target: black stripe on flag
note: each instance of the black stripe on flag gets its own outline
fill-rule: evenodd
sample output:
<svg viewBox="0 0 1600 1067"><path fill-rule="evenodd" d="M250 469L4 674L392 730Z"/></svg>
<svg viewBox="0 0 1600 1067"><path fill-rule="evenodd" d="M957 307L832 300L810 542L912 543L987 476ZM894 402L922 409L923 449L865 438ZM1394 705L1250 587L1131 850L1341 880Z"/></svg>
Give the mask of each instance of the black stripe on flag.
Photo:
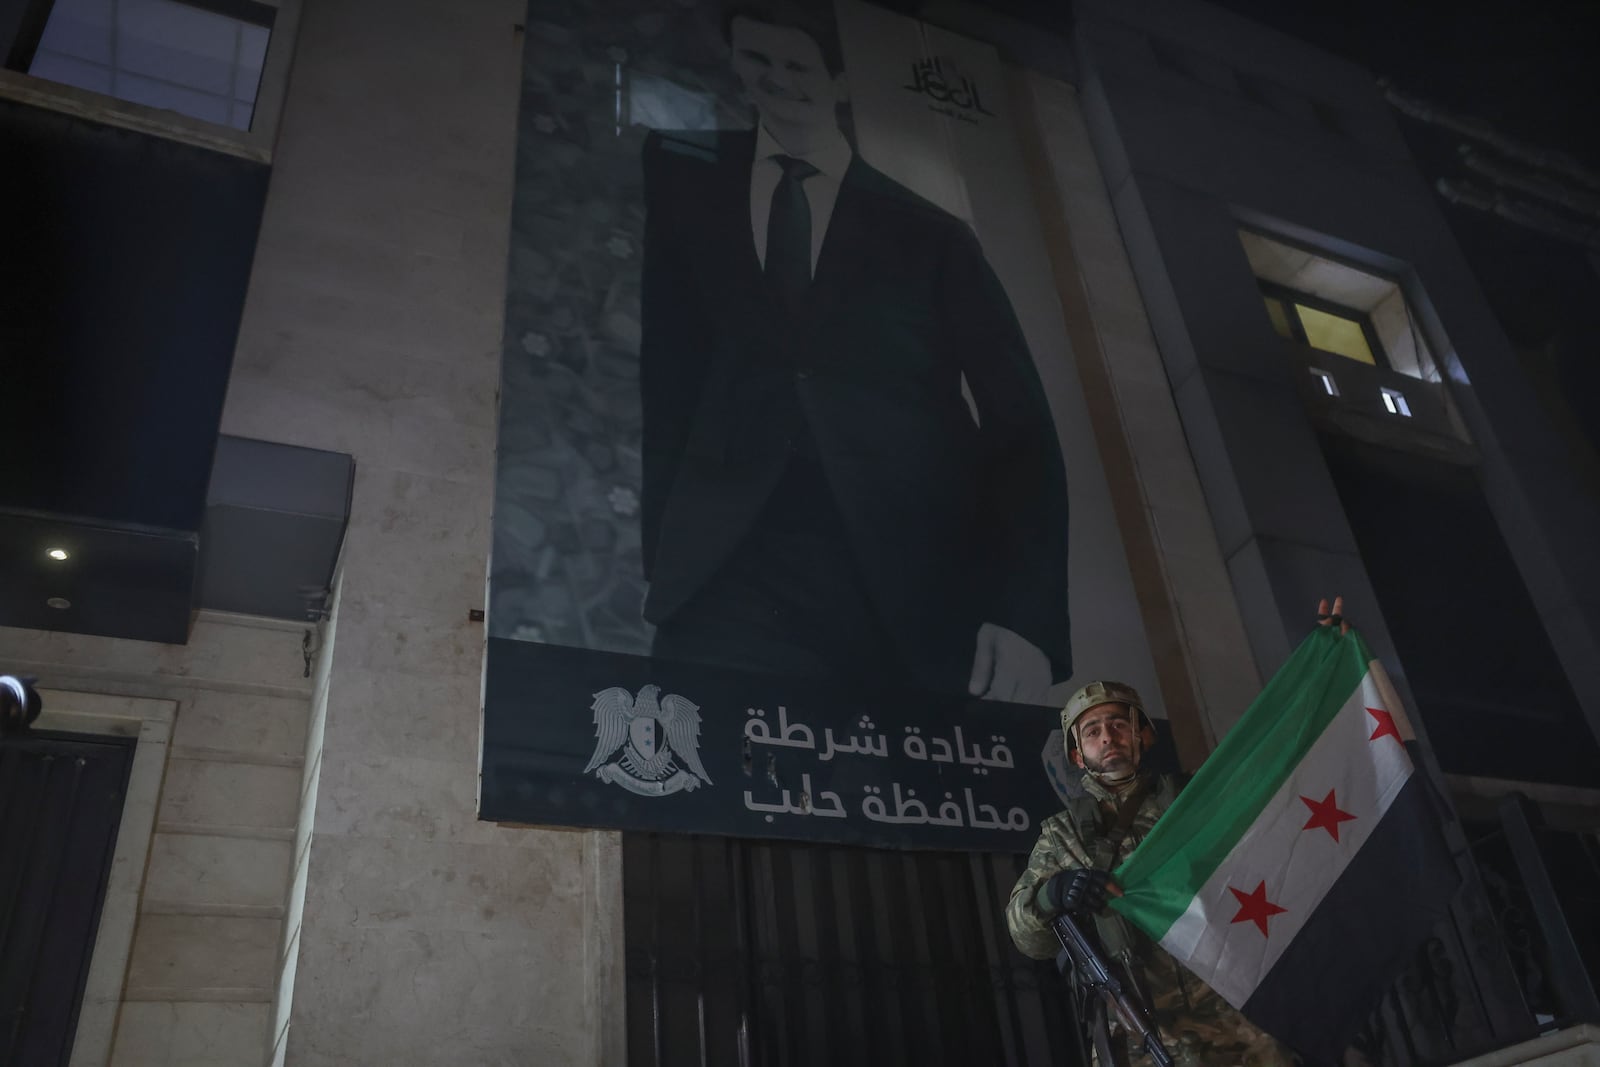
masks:
<svg viewBox="0 0 1600 1067"><path fill-rule="evenodd" d="M1343 1051L1414 951L1445 915L1460 878L1441 833L1438 816L1424 773L1419 769L1410 777L1375 830L1242 1009L1245 1015L1306 1058L1310 1064L1339 1063Z"/></svg>

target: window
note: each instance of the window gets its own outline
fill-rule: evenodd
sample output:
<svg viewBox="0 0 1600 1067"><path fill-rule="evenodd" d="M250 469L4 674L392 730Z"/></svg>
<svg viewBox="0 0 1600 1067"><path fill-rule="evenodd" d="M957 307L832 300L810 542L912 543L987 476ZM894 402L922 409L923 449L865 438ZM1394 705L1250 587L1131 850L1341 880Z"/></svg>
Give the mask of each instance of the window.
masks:
<svg viewBox="0 0 1600 1067"><path fill-rule="evenodd" d="M1284 338L1412 378L1438 384L1443 379L1397 280L1330 257L1310 247L1288 243L1254 230L1240 229L1240 241L1263 294L1272 327Z"/></svg>
<svg viewBox="0 0 1600 1067"><path fill-rule="evenodd" d="M1283 300L1269 296L1264 299L1270 319L1275 331L1281 336L1287 339L1296 339L1295 327L1291 324L1289 307Z"/></svg>
<svg viewBox="0 0 1600 1067"><path fill-rule="evenodd" d="M1372 349L1365 336L1361 320L1320 310L1304 304L1293 305L1305 334L1307 343L1320 350L1340 355L1371 365L1376 364Z"/></svg>
<svg viewBox="0 0 1600 1067"><path fill-rule="evenodd" d="M1340 395L1336 382L1332 374L1319 368L1311 367L1309 371L1312 376L1317 379L1327 396L1336 397Z"/></svg>
<svg viewBox="0 0 1600 1067"><path fill-rule="evenodd" d="M7 49L7 66L39 78L244 131L250 130L268 42L277 8L252 0L53 0L36 0L26 10Z"/></svg>
<svg viewBox="0 0 1600 1067"><path fill-rule="evenodd" d="M1286 339L1295 340L1318 350L1374 366L1387 365L1380 357L1382 350L1368 317L1365 313L1334 304L1303 294L1264 283L1262 287L1264 300L1269 319L1275 331Z"/></svg>
<svg viewBox="0 0 1600 1067"><path fill-rule="evenodd" d="M1385 387L1381 389L1382 398L1385 408L1390 413L1404 417L1411 418L1411 411L1404 395L1399 391Z"/></svg>

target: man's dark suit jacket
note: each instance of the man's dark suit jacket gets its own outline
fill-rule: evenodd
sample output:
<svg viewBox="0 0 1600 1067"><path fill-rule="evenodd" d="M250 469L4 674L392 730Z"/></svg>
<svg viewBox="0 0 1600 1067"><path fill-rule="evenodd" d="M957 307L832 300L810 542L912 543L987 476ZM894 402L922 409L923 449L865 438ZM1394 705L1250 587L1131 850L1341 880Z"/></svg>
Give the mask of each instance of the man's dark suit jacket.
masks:
<svg viewBox="0 0 1600 1067"><path fill-rule="evenodd" d="M1056 681L1071 673L1067 578L1068 513L1064 469L1044 393L1010 303L967 225L855 158L842 181L803 315L790 319L769 289L752 241L749 198L755 134L750 132L652 133L643 152L646 225L642 290L641 388L643 415L642 527L647 619L658 624L688 603L748 533L789 462L791 441L809 431L882 622L913 668L971 658L978 623L992 621L1025 636L1049 656ZM960 388L965 374L980 418L976 425Z"/></svg>

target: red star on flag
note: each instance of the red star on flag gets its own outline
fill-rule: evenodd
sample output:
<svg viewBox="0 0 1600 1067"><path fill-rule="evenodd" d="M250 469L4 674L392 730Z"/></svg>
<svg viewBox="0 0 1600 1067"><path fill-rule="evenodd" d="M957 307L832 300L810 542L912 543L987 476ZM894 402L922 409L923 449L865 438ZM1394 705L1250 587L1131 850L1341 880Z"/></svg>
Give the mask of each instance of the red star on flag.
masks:
<svg viewBox="0 0 1600 1067"><path fill-rule="evenodd" d="M1392 736L1398 741L1402 740L1392 715L1387 709L1367 707L1366 712L1373 717L1377 725L1369 740L1374 742L1385 736Z"/></svg>
<svg viewBox="0 0 1600 1067"><path fill-rule="evenodd" d="M1267 900L1264 880L1258 884L1256 889L1248 894L1230 886L1229 890L1239 902L1240 908L1230 923L1255 922L1264 936L1268 936L1268 920L1272 915L1283 913L1287 910Z"/></svg>
<svg viewBox="0 0 1600 1067"><path fill-rule="evenodd" d="M1308 806L1312 814L1308 822L1304 825L1303 830L1319 828L1327 830L1336 842L1339 841L1339 824L1344 821L1354 820L1355 816L1338 808L1336 803L1335 790L1331 789L1322 801L1317 801L1303 795L1299 798Z"/></svg>

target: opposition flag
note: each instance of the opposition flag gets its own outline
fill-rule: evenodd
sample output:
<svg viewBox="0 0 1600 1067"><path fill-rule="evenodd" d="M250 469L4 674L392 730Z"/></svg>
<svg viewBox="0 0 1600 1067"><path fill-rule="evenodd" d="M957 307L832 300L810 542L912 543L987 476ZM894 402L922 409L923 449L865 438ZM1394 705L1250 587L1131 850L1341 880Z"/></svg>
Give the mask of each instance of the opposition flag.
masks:
<svg viewBox="0 0 1600 1067"><path fill-rule="evenodd" d="M1441 832L1439 808L1406 747L1415 738L1391 683L1358 634L1319 626L1278 672L1146 838L1113 875L1126 894L1111 904L1254 1022L1314 1062L1335 1061L1411 952L1443 917L1459 879Z"/></svg>

